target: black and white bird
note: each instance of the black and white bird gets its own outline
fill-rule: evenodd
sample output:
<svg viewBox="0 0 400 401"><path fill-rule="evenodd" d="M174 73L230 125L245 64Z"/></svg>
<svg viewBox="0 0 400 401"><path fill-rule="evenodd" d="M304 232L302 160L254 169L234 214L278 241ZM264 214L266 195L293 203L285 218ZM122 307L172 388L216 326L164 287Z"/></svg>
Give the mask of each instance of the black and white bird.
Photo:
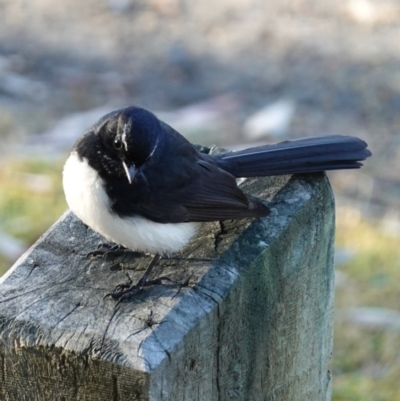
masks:
<svg viewBox="0 0 400 401"><path fill-rule="evenodd" d="M362 161L371 155L365 142L356 137L335 135L294 140L217 155L209 155L201 153L181 135L150 112L140 107L129 107L113 111L102 118L77 141L64 167L63 182L66 199L71 210L87 225L110 241L132 250L158 255L150 265L141 280L115 297L147 284L150 272L160 255L169 255L183 248L196 233L201 222L267 216L270 209L260 201L246 196L237 185L236 178L317 172L331 170L360 168Z"/></svg>

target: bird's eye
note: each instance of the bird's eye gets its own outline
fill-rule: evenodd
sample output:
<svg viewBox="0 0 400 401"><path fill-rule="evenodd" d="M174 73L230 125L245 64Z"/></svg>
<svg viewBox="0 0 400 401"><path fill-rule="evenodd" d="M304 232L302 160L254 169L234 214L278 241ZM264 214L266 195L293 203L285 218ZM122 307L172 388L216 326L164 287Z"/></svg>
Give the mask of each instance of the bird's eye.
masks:
<svg viewBox="0 0 400 401"><path fill-rule="evenodd" d="M118 150L120 150L122 146L122 143L120 138L118 137L117 136L114 140L113 144L115 149Z"/></svg>

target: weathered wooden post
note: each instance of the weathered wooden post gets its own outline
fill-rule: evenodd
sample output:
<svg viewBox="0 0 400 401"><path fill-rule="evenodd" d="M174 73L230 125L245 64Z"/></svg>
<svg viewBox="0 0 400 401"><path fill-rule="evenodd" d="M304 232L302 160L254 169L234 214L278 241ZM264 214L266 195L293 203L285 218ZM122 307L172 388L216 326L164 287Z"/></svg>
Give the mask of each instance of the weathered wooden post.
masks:
<svg viewBox="0 0 400 401"><path fill-rule="evenodd" d="M156 273L181 281L190 278L190 286L181 288L173 283L145 289L135 298L116 307L113 300L102 298L114 286L126 280L126 260L122 257L120 262L85 257L103 241L70 213L66 213L16 264L3 279L0 288L0 399L8 401L77 400L126 401L130 400L173 401L223 401L234 400L325 401L330 399L330 377L328 365L332 348L334 204L329 182L323 173L308 176L249 179L243 183L244 190L270 202L271 216L260 220L244 220L205 224L197 238L176 258L163 260ZM142 269L149 258L137 256L134 268ZM141 273L129 270L132 279Z"/></svg>

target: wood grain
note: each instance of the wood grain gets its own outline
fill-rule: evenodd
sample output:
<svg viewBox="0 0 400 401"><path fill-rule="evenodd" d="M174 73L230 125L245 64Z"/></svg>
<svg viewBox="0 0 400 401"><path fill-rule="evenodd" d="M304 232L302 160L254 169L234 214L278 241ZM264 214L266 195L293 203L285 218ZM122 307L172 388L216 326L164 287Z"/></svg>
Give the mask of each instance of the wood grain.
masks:
<svg viewBox="0 0 400 401"><path fill-rule="evenodd" d="M135 298L118 305L104 295L126 279L127 271L134 281L142 272L150 257L141 255L124 255L116 260L86 257L104 240L68 212L21 258L1 281L0 292L0 399L9 401L40 400L74 400L125 401L130 400L175 401L276 400L283 401L330 400L330 377L328 365L332 347L334 204L329 182L323 173L308 176L249 179L242 184L245 191L266 200L273 211L269 217L258 220L225 221L205 224L196 238L178 255L161 261L153 276L167 275L176 282L144 289ZM188 279L190 286L180 288L179 283Z"/></svg>

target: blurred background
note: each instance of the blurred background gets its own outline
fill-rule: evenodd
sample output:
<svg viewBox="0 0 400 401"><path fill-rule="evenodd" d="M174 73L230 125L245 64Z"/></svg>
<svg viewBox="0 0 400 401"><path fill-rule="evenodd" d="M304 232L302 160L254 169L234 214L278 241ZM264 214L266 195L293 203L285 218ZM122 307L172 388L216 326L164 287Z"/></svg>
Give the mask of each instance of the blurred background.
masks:
<svg viewBox="0 0 400 401"><path fill-rule="evenodd" d="M400 41L400 0L221 0L217 1L161 0L63 0L0 0L0 274L4 273L13 263L66 209L61 184L62 166L74 141L101 116L114 108L134 104L148 108L194 142L233 148L329 133L355 135L367 140L374 155L361 171L329 174L337 199L337 254L335 343L331 367L334 379L333 401L400 401Z"/></svg>

